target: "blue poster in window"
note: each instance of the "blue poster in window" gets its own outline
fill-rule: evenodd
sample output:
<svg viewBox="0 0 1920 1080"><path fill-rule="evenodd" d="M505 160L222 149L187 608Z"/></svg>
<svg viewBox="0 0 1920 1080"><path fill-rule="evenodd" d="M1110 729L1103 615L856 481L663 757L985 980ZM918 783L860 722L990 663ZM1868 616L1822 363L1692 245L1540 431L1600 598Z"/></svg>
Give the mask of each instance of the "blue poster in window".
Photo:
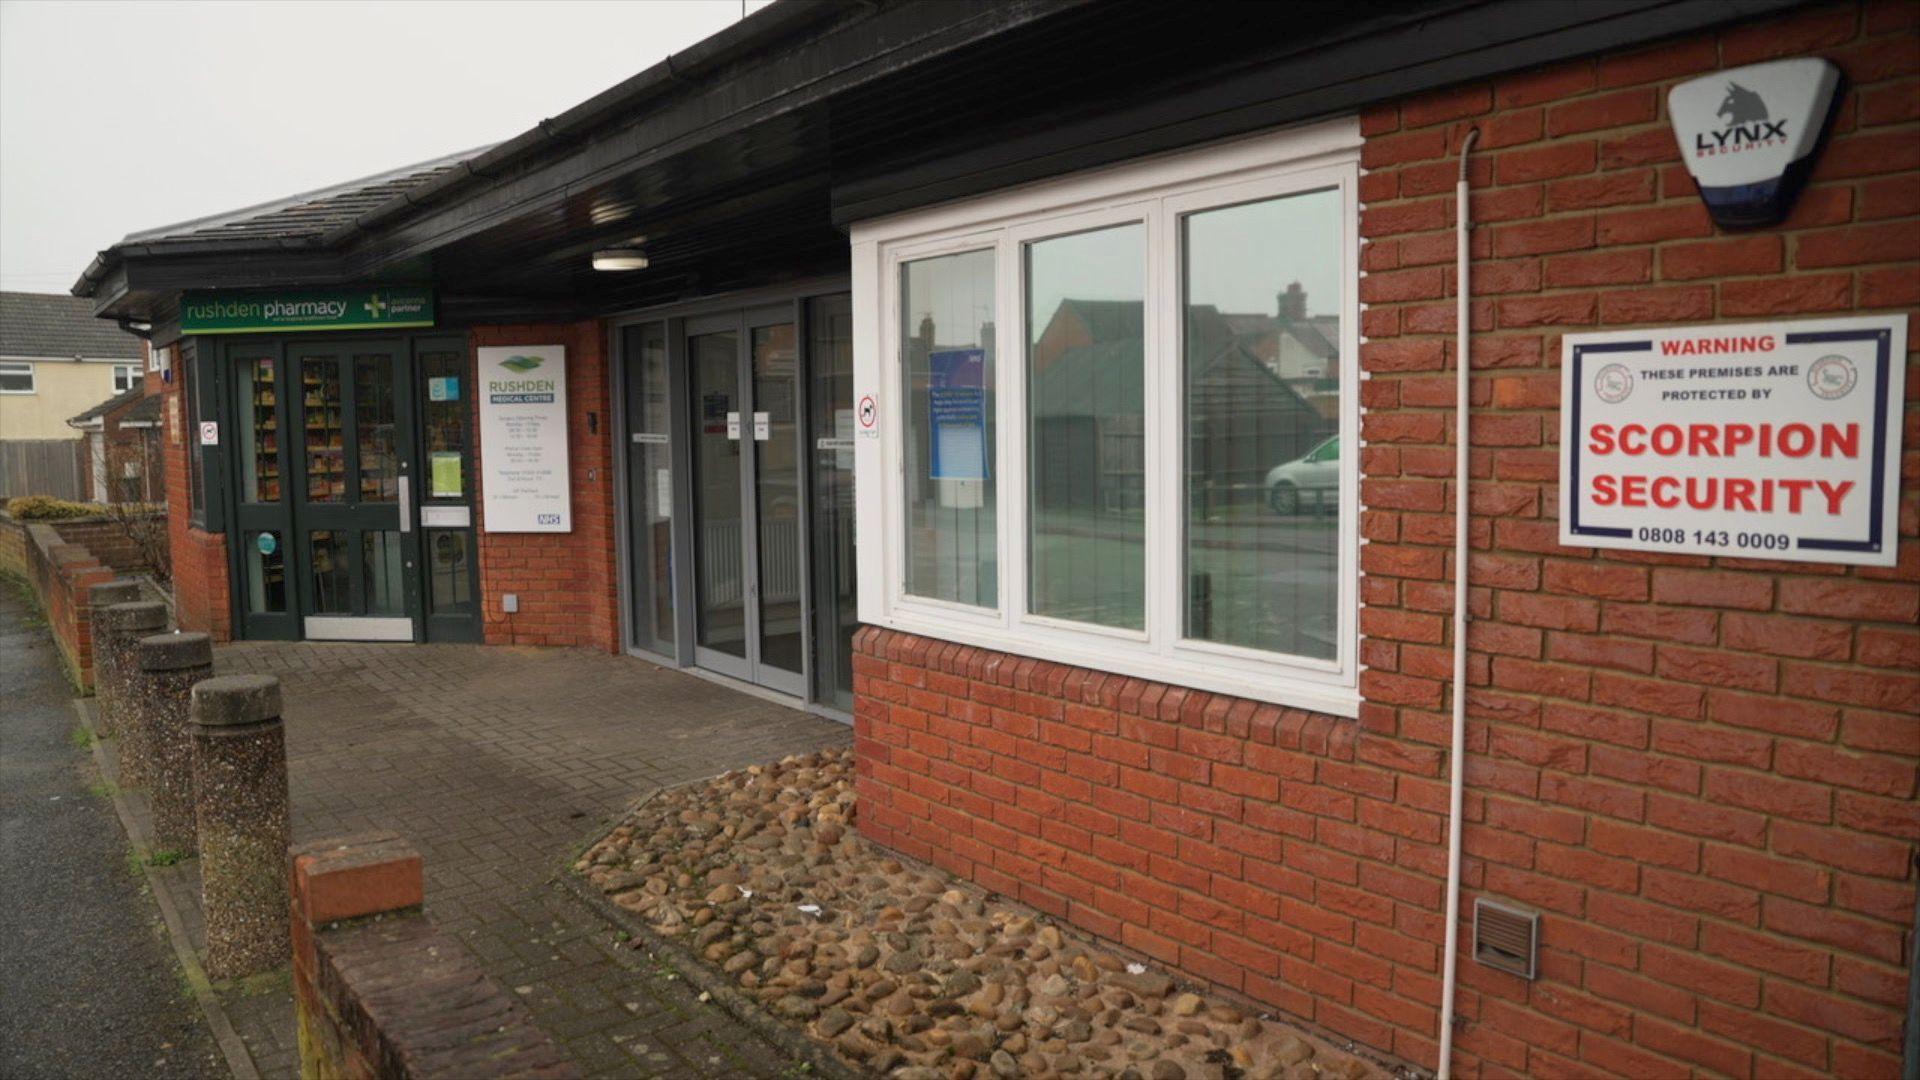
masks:
<svg viewBox="0 0 1920 1080"><path fill-rule="evenodd" d="M984 384L985 350L976 348L934 351L929 356L930 375L929 406L932 429L929 476L934 479L959 480L978 480L986 478L988 457Z"/></svg>

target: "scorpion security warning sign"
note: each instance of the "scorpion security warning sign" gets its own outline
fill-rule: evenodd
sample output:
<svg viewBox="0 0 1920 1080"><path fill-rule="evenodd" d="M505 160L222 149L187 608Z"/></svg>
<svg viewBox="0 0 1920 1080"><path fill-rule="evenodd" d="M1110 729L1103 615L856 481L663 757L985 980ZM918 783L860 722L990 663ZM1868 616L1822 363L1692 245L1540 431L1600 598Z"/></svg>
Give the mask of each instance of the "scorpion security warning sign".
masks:
<svg viewBox="0 0 1920 1080"><path fill-rule="evenodd" d="M1561 543L1566 545L1885 566L1896 561L1906 318L1896 316L1742 325L1716 325L1572 335L1563 338L1561 434Z"/></svg>

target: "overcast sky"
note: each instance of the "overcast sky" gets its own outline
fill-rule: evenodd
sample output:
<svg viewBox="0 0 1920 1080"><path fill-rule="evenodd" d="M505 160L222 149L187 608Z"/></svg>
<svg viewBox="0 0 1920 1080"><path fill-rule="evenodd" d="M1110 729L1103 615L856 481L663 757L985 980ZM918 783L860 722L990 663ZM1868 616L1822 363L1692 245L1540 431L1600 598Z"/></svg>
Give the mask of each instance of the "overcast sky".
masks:
<svg viewBox="0 0 1920 1080"><path fill-rule="evenodd" d="M65 2L0 0L0 289L66 293L96 252L134 231L251 205L512 137L741 18L742 0L666 0L399 2ZM745 0L750 13L770 0Z"/></svg>

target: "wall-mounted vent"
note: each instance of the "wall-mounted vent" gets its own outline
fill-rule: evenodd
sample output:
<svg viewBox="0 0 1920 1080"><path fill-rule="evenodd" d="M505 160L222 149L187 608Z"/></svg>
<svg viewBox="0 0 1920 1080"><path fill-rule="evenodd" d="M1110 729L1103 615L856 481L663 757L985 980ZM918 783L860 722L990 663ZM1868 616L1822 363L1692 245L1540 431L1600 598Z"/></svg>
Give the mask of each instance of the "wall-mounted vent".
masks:
<svg viewBox="0 0 1920 1080"><path fill-rule="evenodd" d="M1538 934L1538 915L1483 899L1475 899L1474 958L1479 962L1530 980L1535 978Z"/></svg>

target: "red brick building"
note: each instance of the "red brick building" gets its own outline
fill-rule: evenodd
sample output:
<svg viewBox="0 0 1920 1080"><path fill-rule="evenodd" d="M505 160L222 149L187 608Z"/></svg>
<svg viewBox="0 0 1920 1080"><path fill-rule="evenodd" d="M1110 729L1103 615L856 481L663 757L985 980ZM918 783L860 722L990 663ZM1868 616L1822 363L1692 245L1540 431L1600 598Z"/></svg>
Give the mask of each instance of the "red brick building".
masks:
<svg viewBox="0 0 1920 1080"><path fill-rule="evenodd" d="M336 617L400 620L405 639L590 646L705 671L853 717L866 833L1208 982L1415 1066L1476 1075L1897 1075L1911 1022L1920 751L1920 380L1884 406L1876 548L1823 561L1761 545L1776 526L1754 505L1748 555L1570 541L1567 358L1612 331L1793 336L1861 317L1911 350L1920 295L1920 10L1905 2L1390 5L1373 11L1088 5L776 5L681 56L509 144L115 248L80 283L107 315L149 318L163 347L174 561L182 622L237 636L352 634ZM1752 66L1809 57L1840 77L1830 106L1789 122L1827 130L1782 221L1717 224L1671 104L1696 79L1745 125L1732 84L1785 100ZM506 484L477 399L493 351L564 347L566 531L490 530L486 484ZM298 334L195 332L186 305L267 297L268 281L365 291L429 255L432 325ZM1454 675L1460 342L1469 359L1464 681ZM330 400L349 402L356 519L326 498ZM1452 1056L1441 1062L1453 821L1462 844ZM311 498L260 485L263 430L311 437L285 475ZM396 402L385 459L386 390L334 390L326 372L383 355ZM1517 913L1528 943L1474 925L1477 901ZM1137 80L1032 63L1067 46ZM1796 414L1805 423L1847 408L1848 383ZM1054 311L1083 316L1029 364ZM1875 385L1914 373L1903 349ZM1464 234L1468 320L1456 326Z"/></svg>

